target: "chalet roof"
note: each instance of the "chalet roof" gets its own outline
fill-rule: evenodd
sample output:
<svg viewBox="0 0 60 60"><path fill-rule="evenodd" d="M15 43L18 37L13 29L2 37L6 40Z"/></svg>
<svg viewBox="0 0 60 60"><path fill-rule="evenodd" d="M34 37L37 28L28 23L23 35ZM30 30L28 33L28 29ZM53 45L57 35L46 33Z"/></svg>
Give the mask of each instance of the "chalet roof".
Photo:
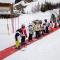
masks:
<svg viewBox="0 0 60 60"><path fill-rule="evenodd" d="M20 15L18 14L0 14L0 18L11 18L18 17Z"/></svg>
<svg viewBox="0 0 60 60"><path fill-rule="evenodd" d="M11 18L18 17L20 15L16 13L12 13L10 14L0 14L0 18ZM0 7L11 7L11 11L13 10L13 6L12 8L13 4L9 3L4 3L6 2L2 3L0 1Z"/></svg>
<svg viewBox="0 0 60 60"><path fill-rule="evenodd" d="M13 3L14 0L0 0L0 3Z"/></svg>
<svg viewBox="0 0 60 60"><path fill-rule="evenodd" d="M4 7L8 7L12 5L11 3L1 3L0 1L0 8L1 6Z"/></svg>

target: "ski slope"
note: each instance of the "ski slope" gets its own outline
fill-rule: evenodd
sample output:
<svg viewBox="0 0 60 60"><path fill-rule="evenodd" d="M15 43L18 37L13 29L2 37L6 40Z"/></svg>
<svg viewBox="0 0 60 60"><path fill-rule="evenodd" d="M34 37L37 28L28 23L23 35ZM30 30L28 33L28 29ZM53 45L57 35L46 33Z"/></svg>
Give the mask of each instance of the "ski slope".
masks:
<svg viewBox="0 0 60 60"><path fill-rule="evenodd" d="M28 46L26 47L28 48L23 48L22 50L15 53L4 59L5 60L18 60L16 59L21 60L60 60L60 42L59 38L60 34L60 30L59 30L55 32L54 33L49 35L46 37L45 37L42 39ZM32 21L37 19L40 20L44 21L44 19L47 19L49 22L52 13L54 13L56 17L57 17L57 16L59 12L58 10L60 9L54 9L56 10L49 11L42 13L43 12L38 12L34 14L21 14L19 17L15 18L14 19L14 33L12 33L12 26L11 19L0 19L0 51L1 51L9 47L14 45L15 43L14 35L16 30L21 27L22 24L25 24L27 29L28 30L27 25L28 27L29 23L33 22ZM28 3L28 5L25 10L26 13L33 13L31 11L32 7L35 7L33 6L39 2L37 1L38 2L34 2ZM0 0L0 2L7 3L14 3L14 0L9 0L11 1L7 0ZM54 0L55 1L51 0L46 0L50 2L51 1L53 3L55 3L60 2L59 0L56 1ZM8 21L9 29L9 34L8 36L7 23ZM38 0L42 3L45 3L45 0ZM19 27L18 24L18 18L19 20ZM26 32L28 33L28 31Z"/></svg>
<svg viewBox="0 0 60 60"><path fill-rule="evenodd" d="M56 17L57 17L57 16L59 13L59 9L56 9L52 11L43 12L45 13L41 12L38 12L34 14L22 14L18 17L17 18L13 18L14 24L13 22L14 28L14 33L12 33L12 26L11 19L0 19L0 51L5 49L15 44L15 40L14 37L16 30L20 28L22 24L25 24L26 26L27 32L28 34L28 27L29 23L30 23L35 20L38 19L38 20L42 20L44 23L44 19L47 19L49 21L51 17L51 14L54 13ZM8 30L7 25L8 23L9 28L9 32Z"/></svg>
<svg viewBox="0 0 60 60"><path fill-rule="evenodd" d="M60 29L55 32L49 35L48 35L42 39L37 41L32 44L28 46L26 47L28 48L23 48L22 50L18 51L15 53L11 55L4 59L5 60L18 60L16 59L21 60L60 60Z"/></svg>

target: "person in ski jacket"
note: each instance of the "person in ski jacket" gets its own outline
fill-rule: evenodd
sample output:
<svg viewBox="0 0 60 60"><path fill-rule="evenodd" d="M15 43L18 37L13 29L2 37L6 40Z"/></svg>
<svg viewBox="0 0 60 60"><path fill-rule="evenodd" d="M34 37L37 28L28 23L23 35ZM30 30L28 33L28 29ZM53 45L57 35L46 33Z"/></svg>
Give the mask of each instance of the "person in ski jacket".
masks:
<svg viewBox="0 0 60 60"><path fill-rule="evenodd" d="M54 23L54 28L57 28L57 22Z"/></svg>
<svg viewBox="0 0 60 60"><path fill-rule="evenodd" d="M53 31L53 23L54 22L50 21L49 31Z"/></svg>
<svg viewBox="0 0 60 60"><path fill-rule="evenodd" d="M33 28L32 24L29 24L28 28L29 32L29 39L27 40L31 41L32 40L33 32Z"/></svg>
<svg viewBox="0 0 60 60"><path fill-rule="evenodd" d="M36 23L35 26L34 30L35 28L35 32L36 38L39 38L40 36L40 24L38 23Z"/></svg>
<svg viewBox="0 0 60 60"><path fill-rule="evenodd" d="M24 24L22 25L20 31L21 29L21 45L24 45L25 44L25 40L27 36L27 34L26 29Z"/></svg>
<svg viewBox="0 0 60 60"><path fill-rule="evenodd" d="M45 23L43 23L42 30L42 34L43 36L46 32L46 27Z"/></svg>
<svg viewBox="0 0 60 60"><path fill-rule="evenodd" d="M19 29L18 29L15 34L15 36L16 48L19 49L20 47L20 43L22 42L19 42L20 33Z"/></svg>
<svg viewBox="0 0 60 60"><path fill-rule="evenodd" d="M41 37L42 33L43 35L43 30L42 32L43 28L42 20L39 21L40 27L40 33L39 31Z"/></svg>
<svg viewBox="0 0 60 60"><path fill-rule="evenodd" d="M46 30L46 33L49 33L49 28L48 30L49 26L49 22L48 24L47 19L43 20L45 21L46 28L45 32Z"/></svg>
<svg viewBox="0 0 60 60"><path fill-rule="evenodd" d="M60 17L58 20L58 25L60 28Z"/></svg>
<svg viewBox="0 0 60 60"><path fill-rule="evenodd" d="M56 22L56 18L54 14L52 14L51 16L51 20L54 24Z"/></svg>

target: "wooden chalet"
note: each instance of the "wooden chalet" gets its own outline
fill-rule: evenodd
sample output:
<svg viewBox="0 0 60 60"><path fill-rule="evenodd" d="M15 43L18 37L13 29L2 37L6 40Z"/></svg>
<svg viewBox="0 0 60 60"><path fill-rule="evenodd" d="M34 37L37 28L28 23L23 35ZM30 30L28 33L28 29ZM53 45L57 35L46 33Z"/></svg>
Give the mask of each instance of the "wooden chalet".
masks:
<svg viewBox="0 0 60 60"><path fill-rule="evenodd" d="M13 4L9 3L0 3L0 18L11 18L19 16L17 15L19 14L14 14L13 11Z"/></svg>

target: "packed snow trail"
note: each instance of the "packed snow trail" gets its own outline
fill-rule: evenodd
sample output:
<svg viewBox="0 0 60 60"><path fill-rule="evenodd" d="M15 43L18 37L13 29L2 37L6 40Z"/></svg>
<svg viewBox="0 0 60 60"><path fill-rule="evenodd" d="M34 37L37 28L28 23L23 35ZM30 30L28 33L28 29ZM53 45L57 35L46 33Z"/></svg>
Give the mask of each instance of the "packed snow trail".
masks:
<svg viewBox="0 0 60 60"><path fill-rule="evenodd" d="M18 60L16 59L21 60L60 60L60 29L51 34L47 36L46 36L40 40L39 40L32 44L28 46L27 47L26 49L25 47L25 51L22 51L20 50L13 54L4 59L5 60Z"/></svg>
<svg viewBox="0 0 60 60"><path fill-rule="evenodd" d="M12 46L5 49L0 52L0 60L5 58L8 57L10 55L18 51L17 49L15 49L15 45ZM38 40L38 39L33 39L33 41L28 44L26 44L26 45L21 47L21 50L24 47L31 44L32 43ZM59 29L59 28L55 28L53 29L54 31L53 32ZM43 36L40 39L42 39L44 36L49 35L50 33ZM26 42L28 43L26 39ZM51 32L52 33L52 32Z"/></svg>

